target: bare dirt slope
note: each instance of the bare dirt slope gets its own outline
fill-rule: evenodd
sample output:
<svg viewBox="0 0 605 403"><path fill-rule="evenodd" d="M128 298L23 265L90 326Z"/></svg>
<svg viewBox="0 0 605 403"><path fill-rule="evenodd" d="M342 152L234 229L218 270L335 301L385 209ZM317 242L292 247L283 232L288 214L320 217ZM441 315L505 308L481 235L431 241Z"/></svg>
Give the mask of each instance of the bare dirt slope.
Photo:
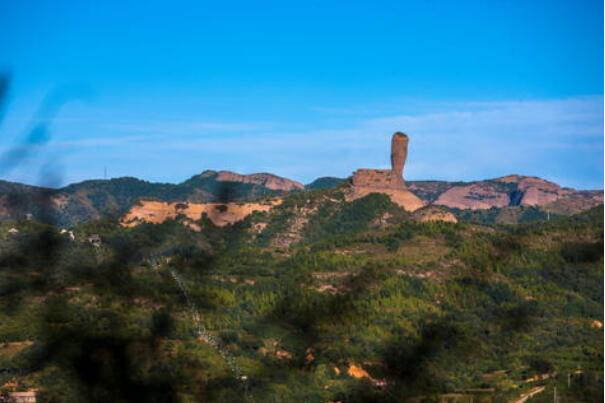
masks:
<svg viewBox="0 0 605 403"><path fill-rule="evenodd" d="M254 212L268 211L282 202L280 198L266 201L258 202L203 203L179 202L168 202L148 200L142 200L136 204L121 218L120 223L124 226L129 227L137 225L143 222L156 223L161 223L167 220L174 219L181 215L192 221L198 221L204 213L216 225L221 227L241 221Z"/></svg>

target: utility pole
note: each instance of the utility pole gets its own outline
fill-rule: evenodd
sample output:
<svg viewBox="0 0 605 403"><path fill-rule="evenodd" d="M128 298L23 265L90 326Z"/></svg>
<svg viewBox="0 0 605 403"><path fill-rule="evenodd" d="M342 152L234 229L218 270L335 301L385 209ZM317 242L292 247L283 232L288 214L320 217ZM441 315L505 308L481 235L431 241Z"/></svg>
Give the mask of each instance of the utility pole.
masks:
<svg viewBox="0 0 605 403"><path fill-rule="evenodd" d="M107 168L105 165L104 170L104 178L106 181L107 177Z"/></svg>
<svg viewBox="0 0 605 403"><path fill-rule="evenodd" d="M553 400L554 403L557 403L558 399L557 394L557 389L555 385L554 389Z"/></svg>

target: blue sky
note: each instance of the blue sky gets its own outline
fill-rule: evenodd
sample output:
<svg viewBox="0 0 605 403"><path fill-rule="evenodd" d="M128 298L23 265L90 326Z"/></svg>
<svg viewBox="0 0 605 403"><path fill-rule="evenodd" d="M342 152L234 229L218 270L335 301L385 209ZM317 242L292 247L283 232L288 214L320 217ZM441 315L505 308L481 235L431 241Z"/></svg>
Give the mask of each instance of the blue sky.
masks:
<svg viewBox="0 0 605 403"><path fill-rule="evenodd" d="M324 1L138 2L34 1L0 2L0 69L11 74L10 98L0 129L0 147L4 152L23 140L44 100L65 93L60 110L50 122L49 141L38 147L20 167L3 172L4 179L44 184L44 167L53 166L62 183L101 177L106 165L109 177L134 176L149 180L179 182L205 169L228 169L246 173L267 171L306 182L320 176L347 176L358 167L387 167L390 135L400 129L412 136L405 176L409 179L473 180L515 173L540 176L576 188L603 188L603 3L598 1L404 1L328 2Z"/></svg>

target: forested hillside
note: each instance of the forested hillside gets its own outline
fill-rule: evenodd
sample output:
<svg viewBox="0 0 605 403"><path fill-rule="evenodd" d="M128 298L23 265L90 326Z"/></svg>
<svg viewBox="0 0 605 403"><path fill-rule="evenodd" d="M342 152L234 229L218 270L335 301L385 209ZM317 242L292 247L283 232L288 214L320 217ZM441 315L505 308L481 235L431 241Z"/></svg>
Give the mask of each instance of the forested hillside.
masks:
<svg viewBox="0 0 605 403"><path fill-rule="evenodd" d="M578 215L513 226L495 224L419 222L384 196L375 194L347 203L332 190L295 193L272 211L252 214L239 223L218 228L205 216L198 223L202 230L195 232L175 221L124 228L109 219L74 226L74 240L56 227L31 221L3 222L0 229L0 386L4 391L37 388L41 401L326 402L388 402L457 399L464 401L509 401L544 383L549 398L555 385L567 401L599 401L603 395L603 206ZM91 234L99 235L100 242L88 239Z"/></svg>

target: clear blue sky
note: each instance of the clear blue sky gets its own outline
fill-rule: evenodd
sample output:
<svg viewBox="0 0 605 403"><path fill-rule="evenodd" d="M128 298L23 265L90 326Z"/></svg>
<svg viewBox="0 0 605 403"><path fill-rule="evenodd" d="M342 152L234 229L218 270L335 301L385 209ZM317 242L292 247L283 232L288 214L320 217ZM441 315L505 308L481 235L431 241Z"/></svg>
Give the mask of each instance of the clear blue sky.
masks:
<svg viewBox="0 0 605 403"><path fill-rule="evenodd" d="M0 69L11 73L10 98L0 130L0 147L5 151L21 140L43 98L58 91L79 94L64 105L51 123L50 141L21 166L4 174L4 179L41 183L40 168L52 163L64 183L102 176L105 165L109 176L135 176L149 180L177 182L208 168L249 172L267 171L307 182L318 176L347 176L358 167L386 167L390 134L401 129L411 136L410 154L405 176L409 179L473 180L515 173L540 176L577 188L603 188L603 1L496 1L300 1L160 2L24 0L0 2Z"/></svg>

